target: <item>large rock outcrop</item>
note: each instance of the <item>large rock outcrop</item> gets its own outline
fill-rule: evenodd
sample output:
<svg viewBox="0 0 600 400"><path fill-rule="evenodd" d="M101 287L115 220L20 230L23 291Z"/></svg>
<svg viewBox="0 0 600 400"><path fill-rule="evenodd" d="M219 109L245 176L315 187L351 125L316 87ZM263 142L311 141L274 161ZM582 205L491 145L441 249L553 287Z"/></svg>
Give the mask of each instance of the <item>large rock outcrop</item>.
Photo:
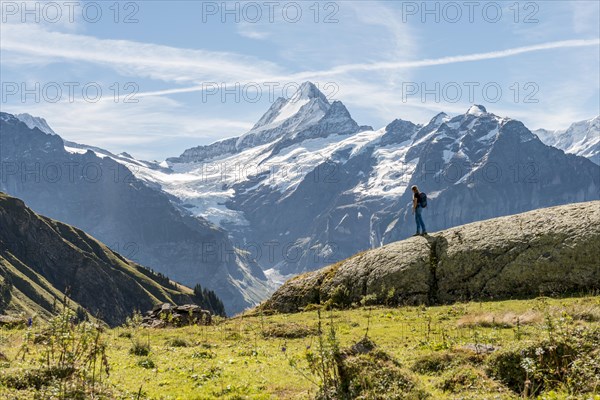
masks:
<svg viewBox="0 0 600 400"><path fill-rule="evenodd" d="M331 266L293 278L276 291L261 307L281 312L295 312L308 305L328 302L340 305L362 302L374 304L435 304L474 299L513 298L595 290L600 289L600 200L541 209L521 214L472 223L438 232L425 237L414 237L359 254Z"/></svg>
<svg viewBox="0 0 600 400"><path fill-rule="evenodd" d="M193 325L210 325L212 322L212 315L210 311L206 310L195 304L188 304L177 306L167 303L156 305L152 310L146 312L141 326L146 327L154 328L173 327L177 327Z"/></svg>

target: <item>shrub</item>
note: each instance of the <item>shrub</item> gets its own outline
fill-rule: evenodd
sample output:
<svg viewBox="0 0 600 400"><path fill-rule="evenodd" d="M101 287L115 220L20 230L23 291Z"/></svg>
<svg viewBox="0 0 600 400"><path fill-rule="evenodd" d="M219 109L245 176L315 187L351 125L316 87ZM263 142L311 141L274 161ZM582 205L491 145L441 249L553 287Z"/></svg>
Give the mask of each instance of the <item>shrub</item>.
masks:
<svg viewBox="0 0 600 400"><path fill-rule="evenodd" d="M22 371L13 375L6 375L2 377L2 381L7 387L21 390L29 388L34 388L38 390L56 380L63 380L72 376L75 371L72 367L60 367L54 366L52 367L44 367Z"/></svg>
<svg viewBox="0 0 600 400"><path fill-rule="evenodd" d="M326 309L339 308L347 308L352 304L352 300L350 296L350 292L346 286L340 285L335 288L331 294L330 298L326 301L324 305Z"/></svg>
<svg viewBox="0 0 600 400"><path fill-rule="evenodd" d="M600 332L600 327L577 327L567 331L560 326L548 329L549 338L514 346L500 351L490 356L487 365L487 371L490 376L500 380L515 392L527 395L538 394L544 391L565 387L570 393L587 393L595 391L600 385Z"/></svg>
<svg viewBox="0 0 600 400"><path fill-rule="evenodd" d="M138 356L148 356L150 352L150 345L147 343L143 343L137 340L133 340L132 342L132 346L129 351L131 355L132 354Z"/></svg>
<svg viewBox="0 0 600 400"><path fill-rule="evenodd" d="M349 355L343 362L344 378L347 383L347 389L346 398L354 399L358 398L365 399L377 398L394 399L425 399L430 397L427 393L417 387L416 379L409 373L401 368L400 364L384 352L374 350L368 353Z"/></svg>
<svg viewBox="0 0 600 400"><path fill-rule="evenodd" d="M457 393L466 390L470 392L477 390L481 390L488 389L492 385L482 371L478 370L471 366L462 366L451 370L450 370L445 373L442 380L438 385L439 388L446 392Z"/></svg>
<svg viewBox="0 0 600 400"><path fill-rule="evenodd" d="M146 369L151 369L155 368L155 364L152 359L148 358L143 358L138 361L137 364L139 366Z"/></svg>
<svg viewBox="0 0 600 400"><path fill-rule="evenodd" d="M366 336L349 348L341 349L336 334L336 330L332 317L327 335L323 333L320 311L318 314L318 343L315 349L307 349L305 356L312 377L311 381L320 387L315 399L425 399L429 397L427 393L417 387L416 380L408 372L404 371L395 359L380 349ZM290 365L298 370L295 359L290 359Z"/></svg>
<svg viewBox="0 0 600 400"><path fill-rule="evenodd" d="M135 328L139 328L143 322L143 316L139 310L135 310L132 316L126 318L126 321L124 325L125 327L135 329Z"/></svg>
<svg viewBox="0 0 600 400"><path fill-rule="evenodd" d="M189 347L189 343L184 339L180 338L173 338L167 343L172 347Z"/></svg>
<svg viewBox="0 0 600 400"><path fill-rule="evenodd" d="M216 355L214 352L205 350L201 350L203 351L197 351L192 354L191 357L197 359L211 359L216 357Z"/></svg>
<svg viewBox="0 0 600 400"><path fill-rule="evenodd" d="M379 300L377 296L377 295L372 293L367 295L363 296L359 302L362 307L367 306L376 305L380 304Z"/></svg>
<svg viewBox="0 0 600 400"><path fill-rule="evenodd" d="M324 307L320 304L310 303L303 307L302 310L304 312L308 312L318 310Z"/></svg>
<svg viewBox="0 0 600 400"><path fill-rule="evenodd" d="M423 374L438 374L446 370L456 363L456 356L449 352L434 352L432 353L426 354L418 358L411 367L412 371Z"/></svg>
<svg viewBox="0 0 600 400"><path fill-rule="evenodd" d="M291 322L293 323L276 323L268 326L264 329L262 333L264 337L293 339L296 338L301 338L311 336L317 333L316 329L309 326Z"/></svg>

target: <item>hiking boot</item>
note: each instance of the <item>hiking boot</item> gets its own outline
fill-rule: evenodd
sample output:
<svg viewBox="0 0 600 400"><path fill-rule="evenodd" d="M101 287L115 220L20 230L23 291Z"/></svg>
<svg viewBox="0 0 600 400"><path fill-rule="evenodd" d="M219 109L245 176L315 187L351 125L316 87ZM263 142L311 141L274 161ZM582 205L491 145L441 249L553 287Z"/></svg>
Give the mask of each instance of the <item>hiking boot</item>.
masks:
<svg viewBox="0 0 600 400"><path fill-rule="evenodd" d="M413 235L412 234L413 237L422 235L418 232L416 233Z"/></svg>
<svg viewBox="0 0 600 400"><path fill-rule="evenodd" d="M429 235L428 234L427 232L424 232L420 235L425 236Z"/></svg>

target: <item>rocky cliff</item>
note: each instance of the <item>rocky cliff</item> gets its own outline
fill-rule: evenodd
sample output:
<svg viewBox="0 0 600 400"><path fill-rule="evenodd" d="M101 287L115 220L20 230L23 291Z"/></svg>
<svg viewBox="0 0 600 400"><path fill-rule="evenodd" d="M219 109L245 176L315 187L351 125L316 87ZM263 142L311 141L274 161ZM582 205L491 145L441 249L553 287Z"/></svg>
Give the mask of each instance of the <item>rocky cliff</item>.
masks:
<svg viewBox="0 0 600 400"><path fill-rule="evenodd" d="M361 253L334 265L296 277L287 282L262 305L264 309L286 312L295 312L308 305L327 303L342 306L354 303L381 304L434 304L475 299L512 298L596 290L600 289L600 200L541 209L520 214L471 223L424 236L414 237Z"/></svg>

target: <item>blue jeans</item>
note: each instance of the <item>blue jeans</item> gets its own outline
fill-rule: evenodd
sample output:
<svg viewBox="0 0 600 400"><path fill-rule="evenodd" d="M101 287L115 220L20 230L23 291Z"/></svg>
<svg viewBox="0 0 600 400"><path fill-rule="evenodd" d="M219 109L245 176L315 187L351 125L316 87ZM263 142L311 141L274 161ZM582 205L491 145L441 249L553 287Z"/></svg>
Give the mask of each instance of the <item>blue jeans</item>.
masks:
<svg viewBox="0 0 600 400"><path fill-rule="evenodd" d="M422 208L421 206L417 206L415 210L415 217L417 228L417 233L419 233L421 228L423 233L427 232L426 231L425 225L421 214L422 212Z"/></svg>

